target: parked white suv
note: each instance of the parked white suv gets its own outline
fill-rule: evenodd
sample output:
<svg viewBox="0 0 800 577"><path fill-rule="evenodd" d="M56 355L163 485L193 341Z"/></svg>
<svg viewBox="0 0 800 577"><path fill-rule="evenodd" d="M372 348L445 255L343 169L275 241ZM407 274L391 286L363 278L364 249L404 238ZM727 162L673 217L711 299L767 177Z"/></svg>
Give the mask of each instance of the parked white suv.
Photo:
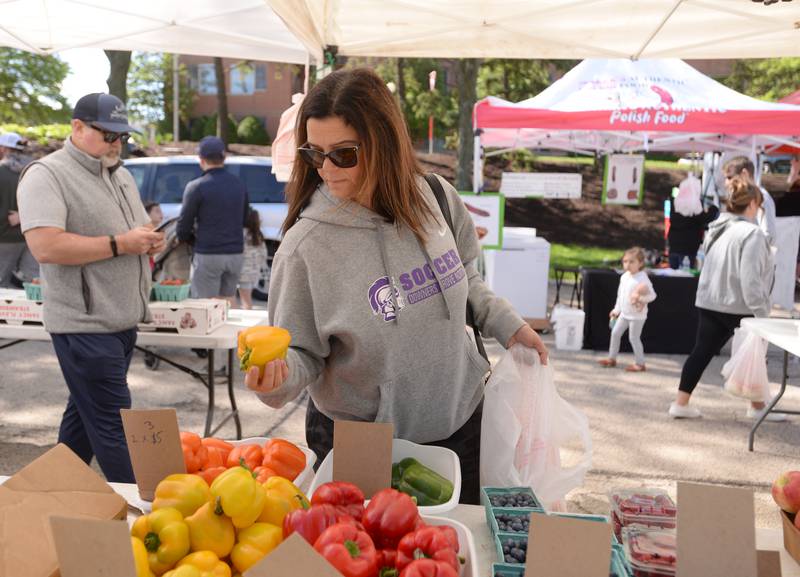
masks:
<svg viewBox="0 0 800 577"><path fill-rule="evenodd" d="M202 176L198 156L170 156L168 157L148 157L125 159L124 164L134 178L144 203L151 201L159 202L165 219L177 217L181 211L183 193L188 182ZM227 156L225 162L225 168L240 178L247 188L250 203L260 214L263 234L268 248L268 265L281 238L280 229L287 215L288 208L285 199L284 190L285 184L278 182L271 172L272 161L270 157L256 156ZM266 297L268 276L254 292L254 296L262 299Z"/></svg>

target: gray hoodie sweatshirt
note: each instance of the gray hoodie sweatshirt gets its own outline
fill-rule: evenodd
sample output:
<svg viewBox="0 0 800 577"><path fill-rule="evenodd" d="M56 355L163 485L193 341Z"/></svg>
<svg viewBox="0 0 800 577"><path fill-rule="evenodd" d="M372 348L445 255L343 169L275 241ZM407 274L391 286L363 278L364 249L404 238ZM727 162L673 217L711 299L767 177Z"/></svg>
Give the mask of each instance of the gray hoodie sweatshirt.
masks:
<svg viewBox="0 0 800 577"><path fill-rule="evenodd" d="M465 329L466 300L469 295L480 331L505 343L525 323L506 300L496 297L483 283L473 264L480 250L471 218L455 190L443 180L456 234L454 239L426 182L420 178L417 184L439 221L426 224L427 243L421 245L410 230L385 222L380 216L356 203L339 200L322 184L297 222L285 236L275 256L270 285L269 313L274 325L288 329L293 339L287 357L289 377L278 390L260 396L263 402L278 409L307 387L318 409L332 419L393 422L395 436L417 442L431 442L447 438L464 424L482 399L484 381L489 368Z"/></svg>
<svg viewBox="0 0 800 577"><path fill-rule="evenodd" d="M705 259L696 294L696 307L737 315L753 315L757 317L768 317L770 309L770 296L774 275L774 265L767 237L757 225L740 215L724 212L718 219L711 223L704 243Z"/></svg>

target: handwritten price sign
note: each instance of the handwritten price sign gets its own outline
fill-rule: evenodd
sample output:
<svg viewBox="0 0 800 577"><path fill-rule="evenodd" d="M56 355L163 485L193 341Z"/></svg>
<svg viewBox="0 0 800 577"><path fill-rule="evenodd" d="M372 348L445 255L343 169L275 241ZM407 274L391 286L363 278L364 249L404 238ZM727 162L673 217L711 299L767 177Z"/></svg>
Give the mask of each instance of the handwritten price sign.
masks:
<svg viewBox="0 0 800 577"><path fill-rule="evenodd" d="M132 465L141 498L147 500L153 500L156 486L165 477L171 474L186 472L181 448L176 411L172 409L160 410L120 410Z"/></svg>

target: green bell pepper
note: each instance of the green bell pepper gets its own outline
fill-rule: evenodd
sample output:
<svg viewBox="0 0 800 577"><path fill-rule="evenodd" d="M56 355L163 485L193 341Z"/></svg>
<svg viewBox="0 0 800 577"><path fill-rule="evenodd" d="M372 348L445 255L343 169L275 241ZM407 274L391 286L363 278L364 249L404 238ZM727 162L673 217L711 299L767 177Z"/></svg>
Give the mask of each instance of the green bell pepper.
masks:
<svg viewBox="0 0 800 577"><path fill-rule="evenodd" d="M433 506L443 504L451 499L454 488L452 482L432 470L413 458L406 458L392 465L392 487L415 498L419 506Z"/></svg>

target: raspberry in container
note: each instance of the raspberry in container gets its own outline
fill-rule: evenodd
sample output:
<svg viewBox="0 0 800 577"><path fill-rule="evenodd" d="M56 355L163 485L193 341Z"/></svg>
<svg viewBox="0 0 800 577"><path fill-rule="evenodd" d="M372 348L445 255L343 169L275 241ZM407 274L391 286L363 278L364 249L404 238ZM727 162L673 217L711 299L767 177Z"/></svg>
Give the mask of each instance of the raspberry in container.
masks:
<svg viewBox="0 0 800 577"><path fill-rule="evenodd" d="M632 570L633 577L674 577L676 573L676 554L677 546L676 533L672 531L652 529L630 527L623 530L623 540L626 554Z"/></svg>
<svg viewBox="0 0 800 577"><path fill-rule="evenodd" d="M674 502L666 492L658 490L639 488L640 489L612 491L609 496L611 507L611 519L616 537L621 540L622 528L637 525L656 528L669 529L674 529L676 525L677 508Z"/></svg>

